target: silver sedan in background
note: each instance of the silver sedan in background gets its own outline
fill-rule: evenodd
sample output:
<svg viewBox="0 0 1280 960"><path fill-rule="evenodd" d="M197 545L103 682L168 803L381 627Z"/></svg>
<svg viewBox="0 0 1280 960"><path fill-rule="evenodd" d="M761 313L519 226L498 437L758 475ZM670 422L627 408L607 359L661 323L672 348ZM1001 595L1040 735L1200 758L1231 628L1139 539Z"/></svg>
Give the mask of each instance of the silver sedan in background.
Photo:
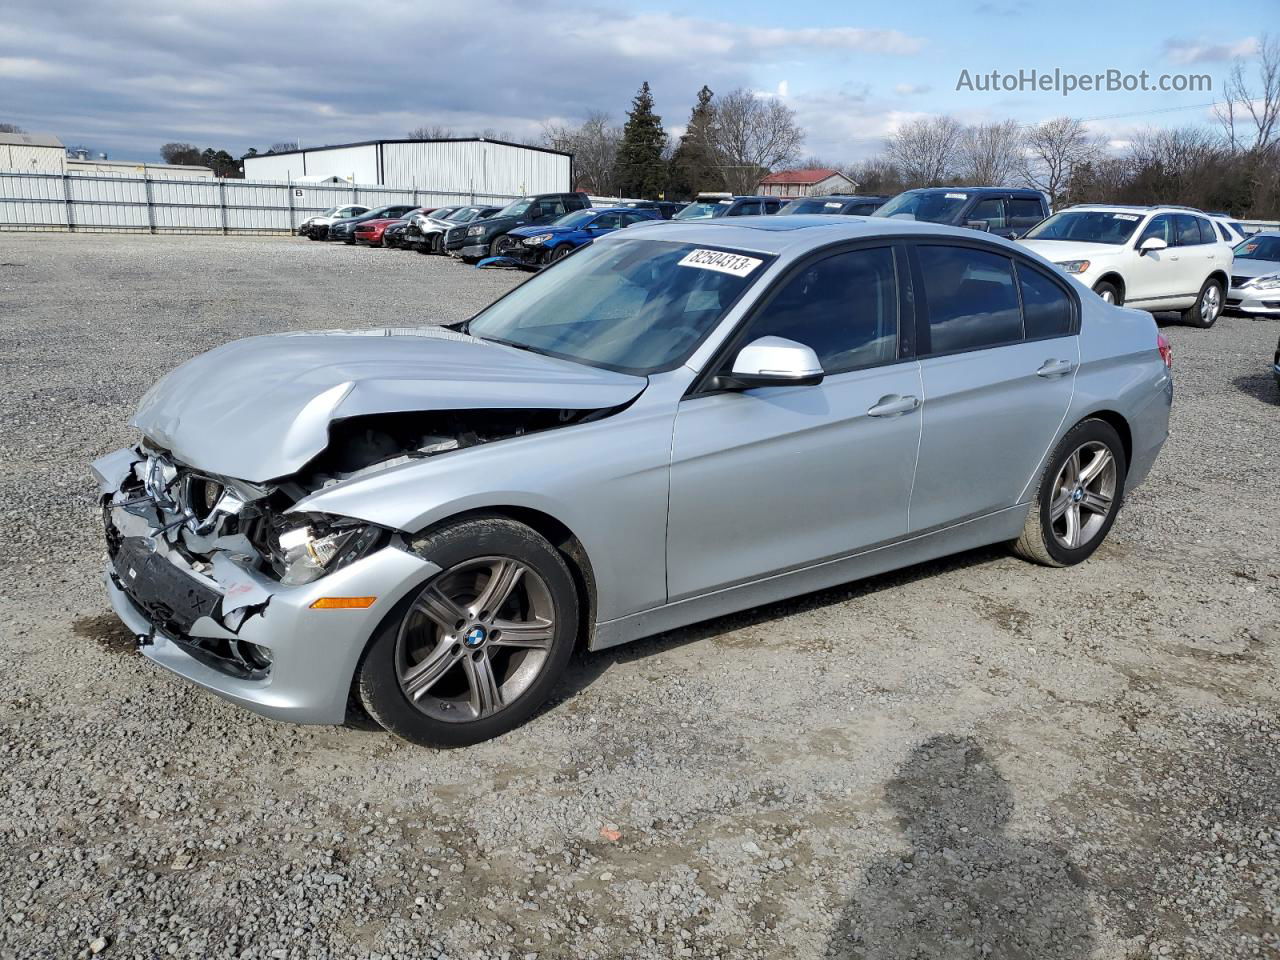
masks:
<svg viewBox="0 0 1280 960"><path fill-rule="evenodd" d="M141 442L96 461L108 546L105 585L112 605L153 661L249 709L294 722L341 723L353 701L389 730L421 744L456 747L495 736L528 719L549 696L577 643L595 649L997 541L1035 562L1062 567L1085 560L1106 537L1125 495L1146 477L1167 435L1172 389L1169 352L1149 314L1109 305L1027 249L971 231L900 220L796 216L642 224L599 239L453 327L275 335L229 343L183 364L144 395L134 419Z"/></svg>

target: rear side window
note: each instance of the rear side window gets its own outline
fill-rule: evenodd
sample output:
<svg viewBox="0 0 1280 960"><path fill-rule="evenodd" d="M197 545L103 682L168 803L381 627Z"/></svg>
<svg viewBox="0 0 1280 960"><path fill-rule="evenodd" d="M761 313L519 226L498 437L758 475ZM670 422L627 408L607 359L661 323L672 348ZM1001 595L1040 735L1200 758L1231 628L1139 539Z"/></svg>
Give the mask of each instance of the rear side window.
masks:
<svg viewBox="0 0 1280 960"><path fill-rule="evenodd" d="M1219 235L1222 241L1230 243L1233 240L1224 227L1220 223L1215 223L1218 235Z"/></svg>
<svg viewBox="0 0 1280 960"><path fill-rule="evenodd" d="M766 336L779 336L810 346L818 356L825 373L830 375L895 360L897 353L898 309L896 276L893 251L888 247L850 251L833 255L808 266L784 282L778 292L752 320L747 332L747 341Z"/></svg>
<svg viewBox="0 0 1280 960"><path fill-rule="evenodd" d="M1058 284L1038 270L1019 262L1016 267L1022 300L1025 338L1034 339L1069 336L1073 331L1073 310L1071 298Z"/></svg>
<svg viewBox="0 0 1280 960"><path fill-rule="evenodd" d="M929 321L928 352L934 354L981 349L1019 341L1022 337L1022 322L1012 263L1009 258L986 251L960 246L922 245L917 248Z"/></svg>

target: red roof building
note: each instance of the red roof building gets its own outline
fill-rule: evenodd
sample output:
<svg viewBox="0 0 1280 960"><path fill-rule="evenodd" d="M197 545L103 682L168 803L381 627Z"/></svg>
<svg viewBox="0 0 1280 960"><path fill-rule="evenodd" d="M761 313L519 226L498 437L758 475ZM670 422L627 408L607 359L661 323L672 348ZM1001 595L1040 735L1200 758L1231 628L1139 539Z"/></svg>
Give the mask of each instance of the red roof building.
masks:
<svg viewBox="0 0 1280 960"><path fill-rule="evenodd" d="M774 172L761 179L757 192L762 195L795 197L802 196L817 196L835 194L852 194L857 190L857 183L837 170L826 168L812 168Z"/></svg>

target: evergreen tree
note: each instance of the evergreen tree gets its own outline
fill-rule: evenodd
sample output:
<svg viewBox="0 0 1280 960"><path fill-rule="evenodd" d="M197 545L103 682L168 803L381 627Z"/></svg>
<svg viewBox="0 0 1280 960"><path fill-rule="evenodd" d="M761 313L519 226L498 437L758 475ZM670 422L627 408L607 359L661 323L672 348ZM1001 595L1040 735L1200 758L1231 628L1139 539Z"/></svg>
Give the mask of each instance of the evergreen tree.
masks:
<svg viewBox="0 0 1280 960"><path fill-rule="evenodd" d="M714 108L712 104L713 93L705 84L698 93L686 131L682 136L672 158L669 197L691 198L699 192L724 189L723 178L716 161L712 135L715 118Z"/></svg>
<svg viewBox="0 0 1280 960"><path fill-rule="evenodd" d="M617 155L615 180L620 194L625 197L652 199L657 198L664 185L665 169L663 154L667 138L659 116L653 112L653 100L648 83L644 82L633 101L632 108L628 113Z"/></svg>

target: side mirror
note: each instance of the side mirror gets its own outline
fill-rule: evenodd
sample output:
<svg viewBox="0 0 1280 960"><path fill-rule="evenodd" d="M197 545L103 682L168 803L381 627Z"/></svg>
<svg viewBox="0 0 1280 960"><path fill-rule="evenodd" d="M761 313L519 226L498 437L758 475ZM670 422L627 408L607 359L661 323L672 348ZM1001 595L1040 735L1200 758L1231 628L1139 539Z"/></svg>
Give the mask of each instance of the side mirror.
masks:
<svg viewBox="0 0 1280 960"><path fill-rule="evenodd" d="M1166 241L1157 237L1149 237L1140 244L1139 249L1139 254L1145 254L1152 251L1166 249L1168 245Z"/></svg>
<svg viewBox="0 0 1280 960"><path fill-rule="evenodd" d="M990 232L990 222L983 220L968 220L964 225L968 228L986 232Z"/></svg>
<svg viewBox="0 0 1280 960"><path fill-rule="evenodd" d="M755 340L743 347L737 354L730 374L721 374L714 378L713 386L719 389L740 390L774 386L810 386L820 384L825 375L817 356L812 348L791 340L774 336L767 336Z"/></svg>

